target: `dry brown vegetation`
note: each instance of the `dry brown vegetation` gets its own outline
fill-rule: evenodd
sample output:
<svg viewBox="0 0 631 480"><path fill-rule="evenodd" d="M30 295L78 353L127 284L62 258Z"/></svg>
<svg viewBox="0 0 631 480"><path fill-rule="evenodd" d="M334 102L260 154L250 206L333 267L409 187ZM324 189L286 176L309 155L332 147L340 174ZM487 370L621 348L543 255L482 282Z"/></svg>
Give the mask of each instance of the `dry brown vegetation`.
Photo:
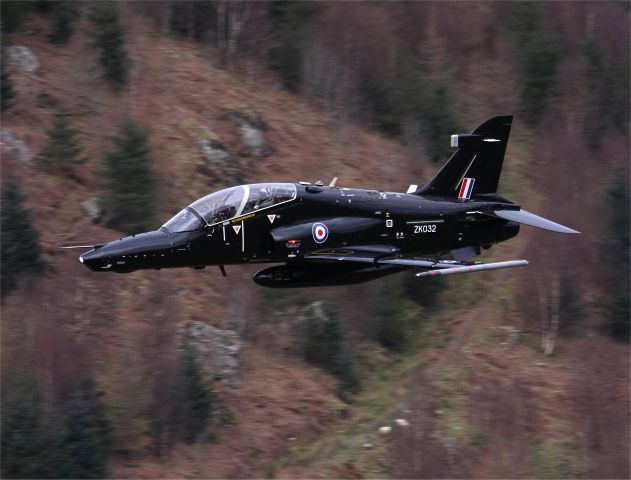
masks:
<svg viewBox="0 0 631 480"><path fill-rule="evenodd" d="M395 354L375 348L377 300L389 285L380 282L354 287L271 294L261 291L249 281L254 267L230 267L227 280L214 270L143 272L120 276L92 274L78 264L75 254L58 249L63 244L107 241L122 234L89 221L79 203L103 191L102 158L119 123L129 116L150 130L151 155L159 178L159 217L162 221L193 200L226 184L204 164L198 145L200 131L207 126L235 156L242 182L341 179L338 184L400 191L431 176L430 147L417 118L405 117L397 139L378 134L379 119L373 106L364 103L359 84L367 78L370 85L392 85L398 53L404 47L424 69L426 85L450 85L449 106L466 129L491 115L521 111L521 55L508 26L509 3L321 3L306 36L303 96L283 89L278 74L266 66L266 51L274 42L262 3L213 2L233 22L219 25L220 40L191 33L188 38L169 33L169 2L157 2L153 11L140 4L122 4L126 47L132 61L128 84L118 92L106 83L88 39L89 21L82 15L68 46L49 43L47 17L34 12L17 31L4 37L9 44L29 46L41 64L36 74L10 68L16 93L13 107L2 113L2 123L36 153L44 146L52 115L62 111L71 113L89 161L75 169L75 178L66 178L21 161L3 144L2 177L17 176L36 228L40 231L47 269L43 278L24 278L18 288L2 300L2 382L27 366L35 371L45 408L51 412L85 365L93 367L108 410L114 445L109 474L116 478L359 477L385 475L401 478L629 478L629 347L601 332L620 281L615 260L607 257L608 185L616 171L629 178L628 83L617 105L627 117L620 123L607 99L608 87L629 59L629 10L624 4L567 2L543 4L545 30L554 32L560 58L553 91L538 123L528 125L516 116L500 192L528 209L577 228L583 235L571 239L523 228L523 236L490 252L493 258L529 258L531 267L511 274L482 274L481 280L451 281L434 309L416 308L414 329L431 316L422 350ZM177 419L179 326L191 319L238 331L247 342L241 361L241 388L214 387L235 423L216 428L214 442L184 445L168 430L150 437L151 419ZM315 298L336 302L358 355L372 357L362 368L368 385L402 359L418 358L422 367L399 378L386 378L387 407L371 410L361 404L341 409L334 378L296 357L290 321L301 305ZM261 158L244 155L239 129L228 113L235 108L263 116L271 155ZM396 414L407 416L412 426L378 442L378 470L360 445L370 434L353 428L355 421L377 426ZM602 76L596 76L583 49L590 40L599 46ZM320 443L343 446L334 454ZM313 452L296 458L294 447Z"/></svg>

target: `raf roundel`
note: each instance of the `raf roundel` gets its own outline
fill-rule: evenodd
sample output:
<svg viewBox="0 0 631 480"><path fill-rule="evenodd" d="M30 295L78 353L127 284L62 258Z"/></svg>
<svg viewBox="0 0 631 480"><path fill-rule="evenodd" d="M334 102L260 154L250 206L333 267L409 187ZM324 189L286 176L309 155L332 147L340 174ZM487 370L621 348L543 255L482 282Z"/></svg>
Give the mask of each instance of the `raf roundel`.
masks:
<svg viewBox="0 0 631 480"><path fill-rule="evenodd" d="M329 232L327 226L322 223L315 223L312 227L312 234L315 242L319 244L323 243L327 240Z"/></svg>

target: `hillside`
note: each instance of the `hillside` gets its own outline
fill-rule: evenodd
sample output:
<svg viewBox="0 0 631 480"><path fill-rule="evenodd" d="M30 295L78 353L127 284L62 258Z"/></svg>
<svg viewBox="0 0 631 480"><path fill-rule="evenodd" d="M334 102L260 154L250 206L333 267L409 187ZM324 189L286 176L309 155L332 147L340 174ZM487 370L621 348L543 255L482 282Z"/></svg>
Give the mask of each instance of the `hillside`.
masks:
<svg viewBox="0 0 631 480"><path fill-rule="evenodd" d="M130 86L129 91L113 94L102 82L85 38L78 35L61 51L37 36L14 35L11 43L28 46L42 64L36 75L14 72L20 102L8 112L3 123L35 153L42 148L51 116L58 109L70 111L80 119L80 136L89 160L79 170L77 182L48 175L32 163L20 163L7 151L3 152L4 175L18 175L35 225L41 233L48 270L47 276L6 301L3 317L9 322L13 311L24 312L23 295L29 295L26 307L37 311L40 304L45 310L34 314L38 329L52 330L65 324L90 353L91 361L98 362L124 354L120 351L131 347L158 322L154 292L160 291L177 315L168 319L170 331L191 318L217 325L233 323L231 306L247 301L240 314L250 316L258 294L249 279L255 268L230 269L228 280L213 271L173 271L162 277L146 272L131 276L96 276L79 265L76 254L58 249L65 244L107 241L121 234L93 224L79 205L101 189L101 156L118 123L129 114L151 130L152 157L160 174L160 216L164 221L192 200L228 185L228 181L212 181L199 170L205 165L195 135L201 125L210 128L233 153L241 147L238 125L227 118L229 109L255 109L269 126L265 136L275 152L266 158L244 158L242 182L270 181L327 180L335 174L346 184L402 189L410 177L411 158L399 144L347 125L341 132L331 117L282 90L270 78L248 83L210 65L202 50L180 40L154 36L143 22L135 21L127 40L138 66L136 86ZM334 397L329 380L314 375L303 364L267 357L251 345L242 359L243 388L225 393L230 409L244 413L245 433L230 432L233 442L216 448L215 458L226 464L223 471L215 461L212 468L218 476L237 475L248 461L250 448L259 448L273 455L291 435L313 434L314 416L330 417ZM43 367L58 353L53 346L51 352L37 352ZM244 454L229 461L226 454L235 450L235 443ZM43 92L52 107L43 108L36 103ZM257 394L254 402L251 395L270 383L275 389ZM256 432L254 447L242 440ZM278 417L277 425L265 425L268 417ZM45 29L43 18L34 17L35 25ZM297 398L285 398L293 390ZM11 360L2 363L9 369Z"/></svg>
<svg viewBox="0 0 631 480"><path fill-rule="evenodd" d="M2 178L17 180L39 237L46 266L43 276L23 275L16 289L2 294L2 372L3 426L11 425L15 392L42 414L36 425L56 429L55 417L72 418L77 379L91 374L97 389L84 397L101 406L109 428L104 471L111 478L302 478L325 477L626 478L629 474L629 346L611 333L611 311L625 284L602 251L618 252L611 228L610 192L617 172L628 181L628 82L619 88L617 57L628 56L629 11L612 2L599 10L587 4L545 5L545 32L556 31L559 50L554 82L538 111L528 106L519 41L499 20L513 15L508 7L420 4L405 12L375 4L362 10L343 3L317 3L299 40L304 58L302 90L286 88L287 71L267 63L261 51L278 49L278 26L265 16L267 3L210 2L215 11L243 4L249 24L228 57L194 28L185 35L156 21L166 11L177 20L178 8L201 8L197 2L117 3L129 62L128 81L117 89L106 79L93 44L89 5L82 6L68 44L50 43L51 12L35 6L16 27L3 32L3 45L28 47L40 66L29 73L15 56L3 53L14 90L11 107L3 109ZM422 284L410 275L349 287L270 292L251 283L254 266L229 267L227 279L214 269L142 271L127 275L93 274L78 263L77 252L59 249L62 245L105 242L125 234L89 217L81 202L107 196L103 159L124 120L131 119L148 131L151 163L157 179L156 227L199 196L238 183L339 179L337 185L400 191L430 178L450 139L436 118L450 118L466 132L492 114L517 113L503 173L501 193L534 211L582 230L581 239L568 239L524 228L519 237L484 254L485 259L529 258L529 270L454 277L440 284ZM184 331L197 322L233 332L240 349L229 368L199 356L200 369L230 368L229 375L203 375L202 388L211 393L211 419L194 442L182 441L180 425L187 421ZM342 391L340 379L306 359L296 327L318 309L319 300L333 306L344 348L362 384L358 392ZM67 176L38 160L55 117L70 117L87 160ZM620 107L600 109L602 90L590 84L590 57L582 47L590 38L598 45L603 79ZM388 54L408 43L422 73L418 84L394 70ZM385 86L409 96L385 98L397 107L386 113L377 101ZM383 340L384 325L395 324L404 340L391 346ZM380 436L377 428L404 417L411 424ZM408 91L448 84L447 94L415 95ZM469 38L451 17L465 16L476 28ZM25 162L6 131L29 148L33 158ZM34 378L34 390L23 396L24 379ZM281 35L296 34L291 23ZM443 148L426 133L434 131ZM593 124L599 138L589 140Z"/></svg>

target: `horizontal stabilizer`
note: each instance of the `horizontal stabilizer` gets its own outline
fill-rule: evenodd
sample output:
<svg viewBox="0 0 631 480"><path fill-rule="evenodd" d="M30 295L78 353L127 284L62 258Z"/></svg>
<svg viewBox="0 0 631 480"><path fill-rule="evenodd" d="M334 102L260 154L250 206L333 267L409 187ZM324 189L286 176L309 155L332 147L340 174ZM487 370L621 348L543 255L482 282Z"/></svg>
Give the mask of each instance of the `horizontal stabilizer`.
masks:
<svg viewBox="0 0 631 480"><path fill-rule="evenodd" d="M480 271L519 267L528 265L528 260L515 260L510 261L499 262L484 264L477 264L453 267L451 268L439 269L418 273L415 275L418 277L459 274Z"/></svg>
<svg viewBox="0 0 631 480"><path fill-rule="evenodd" d="M522 209L518 210L497 210L492 213L496 216L511 221L532 226L543 229L561 233L569 233L576 234L580 232L551 221Z"/></svg>

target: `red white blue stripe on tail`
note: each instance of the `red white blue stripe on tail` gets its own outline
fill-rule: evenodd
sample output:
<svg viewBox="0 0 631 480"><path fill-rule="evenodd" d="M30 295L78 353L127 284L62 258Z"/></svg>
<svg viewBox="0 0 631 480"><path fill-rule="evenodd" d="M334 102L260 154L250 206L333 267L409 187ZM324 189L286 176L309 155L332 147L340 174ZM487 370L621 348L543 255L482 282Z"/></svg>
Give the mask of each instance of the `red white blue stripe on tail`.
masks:
<svg viewBox="0 0 631 480"><path fill-rule="evenodd" d="M472 193L475 180L474 178L463 178L463 180L459 191L458 198L463 199L470 199Z"/></svg>

